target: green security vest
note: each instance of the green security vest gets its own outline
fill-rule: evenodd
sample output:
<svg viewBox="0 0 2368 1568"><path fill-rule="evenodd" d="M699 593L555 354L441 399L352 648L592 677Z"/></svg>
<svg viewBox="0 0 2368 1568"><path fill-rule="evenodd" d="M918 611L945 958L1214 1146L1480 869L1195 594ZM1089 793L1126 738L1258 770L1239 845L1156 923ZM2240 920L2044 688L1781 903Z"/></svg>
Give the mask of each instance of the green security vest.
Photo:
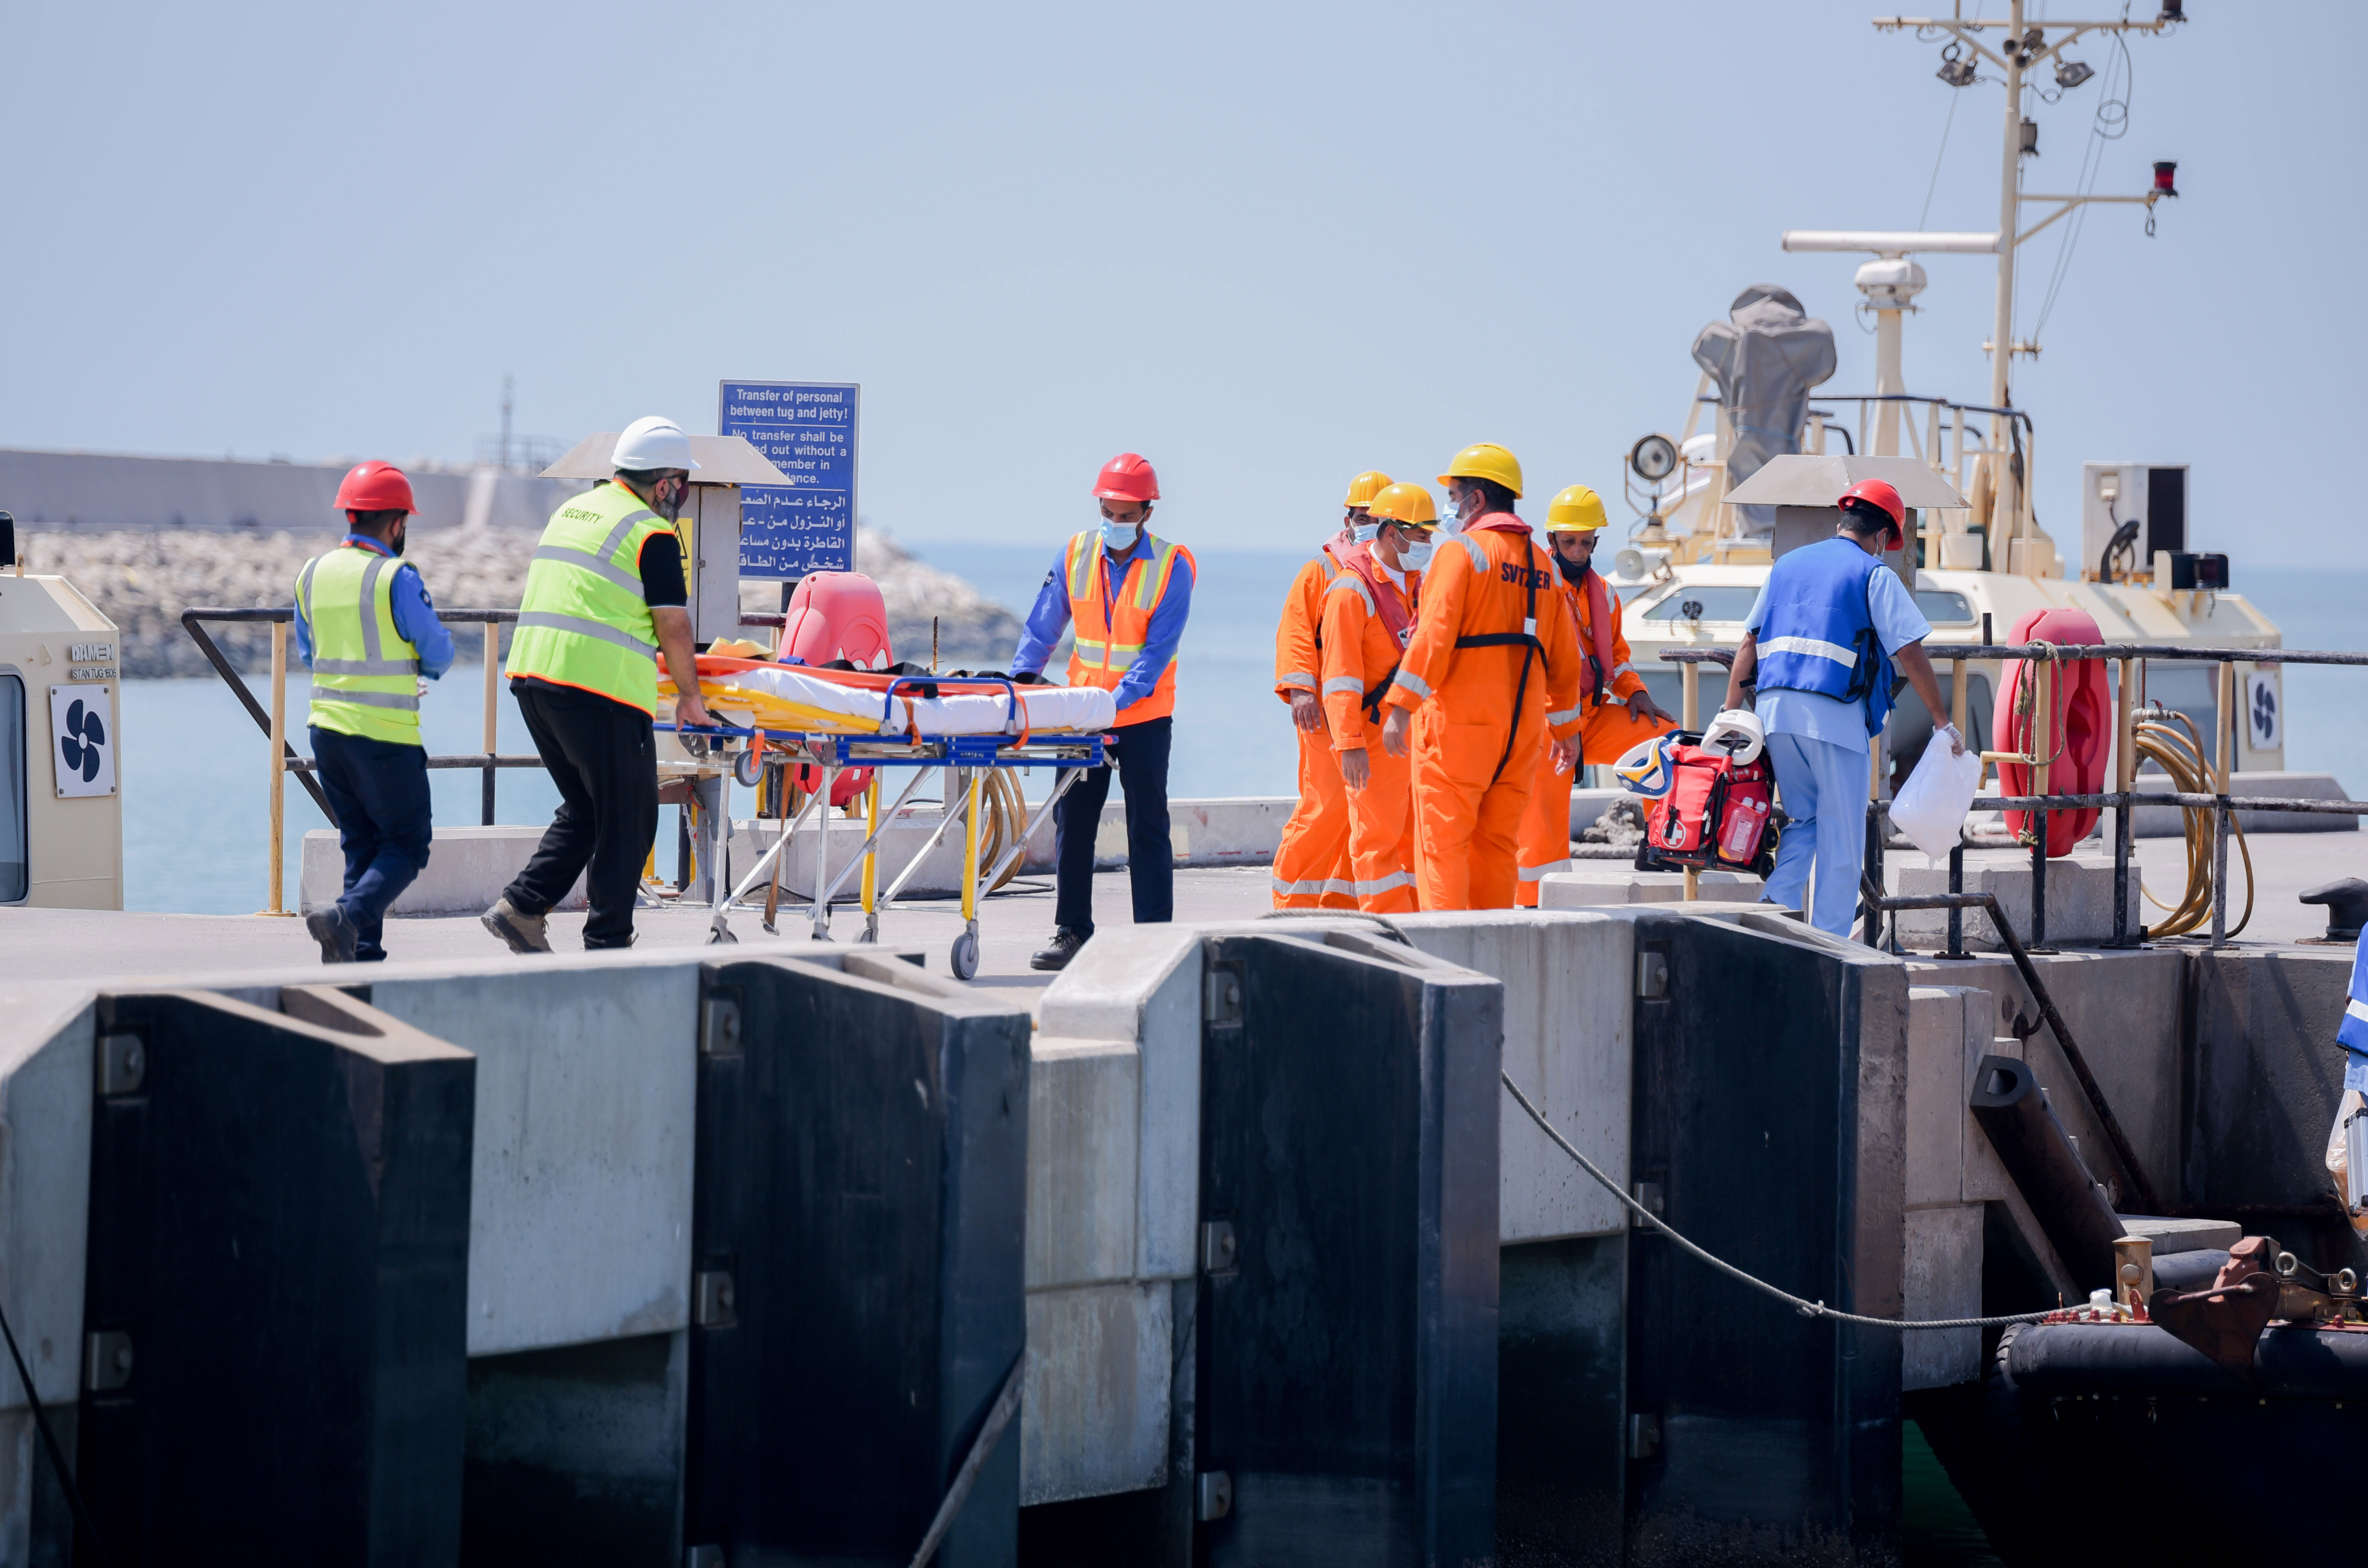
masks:
<svg viewBox="0 0 2368 1568"><path fill-rule="evenodd" d="M313 683L308 724L340 733L419 746L416 648L397 631L391 608L392 590L399 562L359 546L343 545L306 563L296 583L296 608L311 630Z"/></svg>
<svg viewBox="0 0 2368 1568"><path fill-rule="evenodd" d="M671 528L621 484L604 483L568 501L553 515L531 559L509 657L508 674L583 688L655 714L658 641L637 564L645 540Z"/></svg>

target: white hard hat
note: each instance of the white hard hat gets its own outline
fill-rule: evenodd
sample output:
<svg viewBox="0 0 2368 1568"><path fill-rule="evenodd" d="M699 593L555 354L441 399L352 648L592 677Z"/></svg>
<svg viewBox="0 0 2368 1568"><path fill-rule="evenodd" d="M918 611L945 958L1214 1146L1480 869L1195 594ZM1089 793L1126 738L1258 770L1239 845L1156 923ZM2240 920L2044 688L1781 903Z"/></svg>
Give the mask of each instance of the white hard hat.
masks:
<svg viewBox="0 0 2368 1568"><path fill-rule="evenodd" d="M695 470L700 467L692 456L689 437L677 424L662 416L652 415L634 420L619 437L611 460L613 468L622 471Z"/></svg>
<svg viewBox="0 0 2368 1568"><path fill-rule="evenodd" d="M1745 766L1755 761L1763 754L1765 744L1764 728L1755 713L1749 710L1729 709L1718 713L1705 731L1701 744L1706 749L1725 750L1733 762Z"/></svg>

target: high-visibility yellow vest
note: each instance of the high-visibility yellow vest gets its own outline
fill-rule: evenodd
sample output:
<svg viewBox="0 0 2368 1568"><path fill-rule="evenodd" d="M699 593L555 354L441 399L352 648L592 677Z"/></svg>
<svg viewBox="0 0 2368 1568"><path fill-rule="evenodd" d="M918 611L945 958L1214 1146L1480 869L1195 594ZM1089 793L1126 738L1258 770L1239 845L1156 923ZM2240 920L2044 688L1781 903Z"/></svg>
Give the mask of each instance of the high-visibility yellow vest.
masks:
<svg viewBox="0 0 2368 1568"><path fill-rule="evenodd" d="M347 543L307 562L297 578L296 607L311 632L313 683L308 724L339 733L420 746L417 650L397 630L392 612L392 590L399 562L366 548Z"/></svg>
<svg viewBox="0 0 2368 1568"><path fill-rule="evenodd" d="M508 674L578 687L655 713L658 642L638 566L643 542L671 527L622 484L605 483L568 501L553 514L531 559L508 661Z"/></svg>
<svg viewBox="0 0 2368 1568"><path fill-rule="evenodd" d="M1179 561L1189 574L1196 568L1189 551L1144 533L1153 552L1149 559L1133 559L1113 593L1099 529L1075 535L1068 547L1065 572L1075 637L1067 684L1115 690L1146 643L1150 623ZM1115 722L1124 726L1171 714L1175 704L1175 659L1169 658L1151 693L1119 712Z"/></svg>

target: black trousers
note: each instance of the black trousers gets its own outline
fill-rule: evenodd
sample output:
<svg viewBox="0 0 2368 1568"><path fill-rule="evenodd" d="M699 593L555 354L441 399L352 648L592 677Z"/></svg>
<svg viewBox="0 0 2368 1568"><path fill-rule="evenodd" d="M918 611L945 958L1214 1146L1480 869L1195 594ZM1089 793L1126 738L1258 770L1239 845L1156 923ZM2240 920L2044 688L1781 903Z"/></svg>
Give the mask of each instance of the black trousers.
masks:
<svg viewBox="0 0 2368 1568"><path fill-rule="evenodd" d="M535 745L564 801L529 861L504 894L522 915L542 915L567 895L579 875L586 876L590 914L584 934L587 949L630 946L636 891L655 838L658 812L652 716L635 707L584 691L514 682L512 687Z"/></svg>
<svg viewBox="0 0 2368 1568"><path fill-rule="evenodd" d="M424 746L346 734L314 726L309 731L319 780L335 815L345 863L341 903L358 931L356 959L365 961L383 960L382 929L385 911L428 863L432 841L431 800Z"/></svg>
<svg viewBox="0 0 2368 1568"><path fill-rule="evenodd" d="M1110 790L1113 763L1123 791L1133 919L1137 925L1171 922L1173 915L1173 854L1167 796L1167 780L1172 736L1172 716L1165 716L1117 729L1105 748L1112 762L1087 770L1053 807L1056 871L1056 925L1088 937L1093 933L1092 899L1096 836Z"/></svg>

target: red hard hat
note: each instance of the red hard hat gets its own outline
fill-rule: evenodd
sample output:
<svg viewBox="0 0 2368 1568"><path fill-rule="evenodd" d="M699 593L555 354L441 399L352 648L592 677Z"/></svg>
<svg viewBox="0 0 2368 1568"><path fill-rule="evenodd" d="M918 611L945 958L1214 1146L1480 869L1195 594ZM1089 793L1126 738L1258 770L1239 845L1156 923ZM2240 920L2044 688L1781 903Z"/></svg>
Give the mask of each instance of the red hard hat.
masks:
<svg viewBox="0 0 2368 1568"><path fill-rule="evenodd" d="M1098 498L1147 503L1160 499L1156 478L1153 466L1138 453L1125 452L1111 460L1099 470L1094 492Z"/></svg>
<svg viewBox="0 0 2368 1568"><path fill-rule="evenodd" d="M1853 502L1878 508L1889 517L1895 549L1904 542L1905 504L1898 491L1889 483L1877 479L1860 481L1845 490L1838 499L1836 505L1846 509Z"/></svg>
<svg viewBox="0 0 2368 1568"><path fill-rule="evenodd" d="M413 492L405 475L393 464L371 460L357 465L345 476L336 494L336 506L340 510L371 512L399 509L406 513L416 513Z"/></svg>

